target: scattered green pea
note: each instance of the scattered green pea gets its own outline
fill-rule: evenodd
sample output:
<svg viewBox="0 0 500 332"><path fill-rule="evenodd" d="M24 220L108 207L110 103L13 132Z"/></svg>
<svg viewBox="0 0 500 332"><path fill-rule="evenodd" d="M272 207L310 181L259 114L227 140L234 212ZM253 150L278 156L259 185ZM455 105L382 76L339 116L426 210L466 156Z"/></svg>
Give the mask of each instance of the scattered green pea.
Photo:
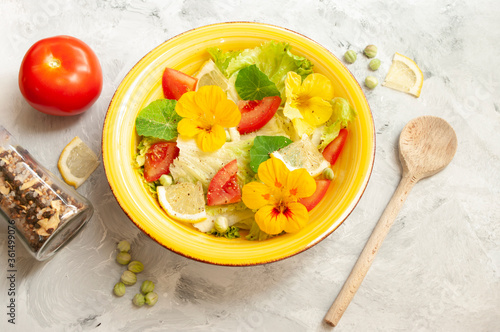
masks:
<svg viewBox="0 0 500 332"><path fill-rule="evenodd" d="M138 306L139 307L143 306L145 302L145 298L143 294L139 293L136 293L132 301L134 305Z"/></svg>
<svg viewBox="0 0 500 332"><path fill-rule="evenodd" d="M137 261L133 261L128 264L128 270L135 273L139 273L143 271L144 270L144 266L141 262Z"/></svg>
<svg viewBox="0 0 500 332"><path fill-rule="evenodd" d="M121 281L126 285L134 285L137 281L137 276L132 272L128 270L124 271L121 277Z"/></svg>
<svg viewBox="0 0 500 332"><path fill-rule="evenodd" d="M324 169L322 173L325 179L332 180L334 179L334 174L333 170L329 167L328 167Z"/></svg>
<svg viewBox="0 0 500 332"><path fill-rule="evenodd" d="M374 71L378 70L381 64L381 61L378 59L372 59L369 64L369 68Z"/></svg>
<svg viewBox="0 0 500 332"><path fill-rule="evenodd" d="M129 253L125 252L121 252L116 256L116 260L119 264L124 265L130 264L129 263L131 259L131 255Z"/></svg>
<svg viewBox="0 0 500 332"><path fill-rule="evenodd" d="M150 306L152 306L156 304L158 300L158 296L157 293L153 292L149 292L149 293L145 295L145 302Z"/></svg>
<svg viewBox="0 0 500 332"><path fill-rule="evenodd" d="M115 295L119 297L121 297L125 294L126 290L125 284L123 282L120 282L116 283L113 289Z"/></svg>
<svg viewBox="0 0 500 332"><path fill-rule="evenodd" d="M373 45L369 45L365 47L364 51L363 51L365 55L369 58L374 58L377 54L378 49L377 46Z"/></svg>
<svg viewBox="0 0 500 332"><path fill-rule="evenodd" d="M128 252L130 249L130 243L128 241L124 240L123 240L118 243L117 248L120 252Z"/></svg>
<svg viewBox="0 0 500 332"><path fill-rule="evenodd" d="M368 88L373 89L378 85L378 79L376 77L372 76L367 76L365 80L365 84Z"/></svg>
<svg viewBox="0 0 500 332"><path fill-rule="evenodd" d="M142 293L146 295L154 290L155 286L153 282L148 280L145 280L142 284L140 289Z"/></svg>
<svg viewBox="0 0 500 332"><path fill-rule="evenodd" d="M355 62L357 58L357 56L356 52L352 50L348 50L344 55L344 58L346 62L351 64Z"/></svg>

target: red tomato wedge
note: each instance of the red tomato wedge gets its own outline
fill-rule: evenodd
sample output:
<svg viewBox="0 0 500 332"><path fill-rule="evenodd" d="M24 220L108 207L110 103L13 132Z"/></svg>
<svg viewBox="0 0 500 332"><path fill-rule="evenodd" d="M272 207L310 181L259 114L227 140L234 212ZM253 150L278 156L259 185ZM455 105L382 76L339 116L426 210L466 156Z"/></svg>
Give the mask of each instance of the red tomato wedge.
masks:
<svg viewBox="0 0 500 332"><path fill-rule="evenodd" d="M218 171L209 184L207 196L207 205L212 206L217 205L221 205L239 202L241 199L241 190L238 184L237 175L238 168L236 159L227 164Z"/></svg>
<svg viewBox="0 0 500 332"><path fill-rule="evenodd" d="M242 134L253 132L263 127L267 123L268 123L275 114L281 103L281 98L278 96L273 96L271 97L266 97L261 100L254 100L246 101L240 100L238 103L238 107L242 115L237 130Z"/></svg>
<svg viewBox="0 0 500 332"><path fill-rule="evenodd" d="M162 79L162 86L164 95L166 99L173 99L177 100L186 92L195 90L198 79L190 76L186 74L171 68L165 68Z"/></svg>
<svg viewBox="0 0 500 332"><path fill-rule="evenodd" d="M301 203L306 207L308 211L311 211L323 198L326 193L331 182L331 180L325 179L318 179L320 180L316 180L316 190L313 194L312 196L304 198L299 199L299 203Z"/></svg>
<svg viewBox="0 0 500 332"><path fill-rule="evenodd" d="M348 135L348 131L345 128L340 130L339 134L333 141L329 143L325 149L323 151L323 157L328 161L329 161L331 165L335 165L334 164L339 156L345 144Z"/></svg>
<svg viewBox="0 0 500 332"><path fill-rule="evenodd" d="M144 177L146 181L151 182L158 180L161 176L165 174L169 174L170 170L169 169L174 159L178 157L179 153L179 149L176 145L176 143L170 142L160 142L154 144L150 147L146 153L145 159L144 172Z"/></svg>

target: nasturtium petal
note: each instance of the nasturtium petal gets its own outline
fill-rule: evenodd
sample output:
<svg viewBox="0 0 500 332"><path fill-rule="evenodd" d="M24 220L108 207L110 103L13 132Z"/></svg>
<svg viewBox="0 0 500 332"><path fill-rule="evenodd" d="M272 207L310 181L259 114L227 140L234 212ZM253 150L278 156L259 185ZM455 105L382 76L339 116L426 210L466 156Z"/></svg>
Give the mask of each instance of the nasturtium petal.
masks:
<svg viewBox="0 0 500 332"><path fill-rule="evenodd" d="M306 78L302 83L302 90L305 94L318 97L328 101L334 98L334 90L331 81L325 76L318 73L314 73L306 77Z"/></svg>
<svg viewBox="0 0 500 332"><path fill-rule="evenodd" d="M325 123L331 117L332 113L332 105L327 101L319 97L312 97L306 101L303 105L302 115L304 120L310 124L314 126L318 126Z"/></svg>
<svg viewBox="0 0 500 332"><path fill-rule="evenodd" d="M226 141L226 136L225 131L223 127L219 125L213 125L210 131L204 130L200 131L196 137L196 141L198 146L202 151L207 152L212 152L222 147Z"/></svg>
<svg viewBox="0 0 500 332"><path fill-rule="evenodd" d="M236 127L239 123L241 119L241 113L238 108L236 104L232 101L226 98L225 100L221 100L216 106L214 110L214 116L216 123L220 124L221 126L229 128L230 127Z"/></svg>
<svg viewBox="0 0 500 332"><path fill-rule="evenodd" d="M271 188L280 189L286 186L288 174L290 172L284 163L280 160L276 158L272 157L270 159L264 162L259 166L258 173L259 179Z"/></svg>
<svg viewBox="0 0 500 332"><path fill-rule="evenodd" d="M220 102L227 100L227 96L225 92L220 87L213 85L204 86L199 88L196 92L195 99L196 104L206 112L204 113L209 113L211 115L215 114L215 110Z"/></svg>
<svg viewBox="0 0 500 332"><path fill-rule="evenodd" d="M140 111L136 119L136 132L141 136L152 137L167 140L171 140L177 137L178 133L177 129L179 121L181 121L181 117L176 114L175 110L177 102L175 100L161 99L153 102Z"/></svg>
<svg viewBox="0 0 500 332"><path fill-rule="evenodd" d="M272 205L266 205L258 210L255 215L255 219L260 229L266 233L272 235L276 235L281 233L285 228L287 222L287 218L281 213Z"/></svg>
<svg viewBox="0 0 500 332"><path fill-rule="evenodd" d="M316 188L316 183L313 177L309 174L307 170L303 168L302 168L291 171L287 178L287 182L286 187L290 195L296 199L304 197L309 197L315 192Z"/></svg>
<svg viewBox="0 0 500 332"><path fill-rule="evenodd" d="M287 206L288 210L284 214L286 218L286 221L283 228L285 232L289 233L293 233L297 232L305 226L306 226L309 220L309 214L306 207L300 203L289 203Z"/></svg>
<svg viewBox="0 0 500 332"><path fill-rule="evenodd" d="M299 92L301 84L301 76L294 72L288 72L286 78L285 82L285 86L286 96L288 97L293 95Z"/></svg>
<svg viewBox="0 0 500 332"><path fill-rule="evenodd" d="M270 204L271 196L271 192L269 187L264 184L257 182L252 182L245 185L242 190L242 199L244 203L248 208L253 209L259 209L264 206Z"/></svg>
<svg viewBox="0 0 500 332"><path fill-rule="evenodd" d="M196 91L190 91L183 94L179 99L176 106L175 110L178 115L185 118L189 118L196 119L203 116L205 112L203 108L198 105L196 101Z"/></svg>
<svg viewBox="0 0 500 332"><path fill-rule="evenodd" d="M187 118L184 118L179 122L178 127L178 131L181 136L189 137L193 137L203 131L202 126L202 125L199 121Z"/></svg>

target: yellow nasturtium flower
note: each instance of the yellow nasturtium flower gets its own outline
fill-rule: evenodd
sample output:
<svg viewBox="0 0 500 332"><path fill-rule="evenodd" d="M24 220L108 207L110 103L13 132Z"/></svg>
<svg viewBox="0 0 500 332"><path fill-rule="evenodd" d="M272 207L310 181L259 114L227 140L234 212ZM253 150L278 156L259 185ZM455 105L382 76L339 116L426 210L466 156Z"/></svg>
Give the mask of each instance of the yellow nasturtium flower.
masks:
<svg viewBox="0 0 500 332"><path fill-rule="evenodd" d="M241 118L241 114L236 104L232 101L228 99L226 94L219 86L204 86L195 91L191 91L183 94L177 103L175 109L178 115L184 118L178 124L177 129L180 135L189 138L194 137L198 146L202 151L209 152L215 151L223 146L226 140L225 128L234 127L238 125Z"/></svg>
<svg viewBox="0 0 500 332"><path fill-rule="evenodd" d="M325 76L318 73L314 73L307 76L303 82L300 75L292 71L287 74L285 82L286 102L284 109L284 115L291 120L300 138L304 134L311 135L315 128L325 123L331 117L332 111L332 106L329 101L334 98L334 90L330 80Z"/></svg>
<svg viewBox="0 0 500 332"><path fill-rule="evenodd" d="M245 205L251 209L258 210L255 215L255 220L262 231L272 235L279 234L283 231L290 233L297 232L307 224L309 219L309 214L305 206L298 202L299 198L312 196L316 189L316 183L312 176L303 168L290 171L281 160L272 157L260 165L258 169L258 177L264 183L258 182L251 182L245 185L242 190L242 199Z"/></svg>

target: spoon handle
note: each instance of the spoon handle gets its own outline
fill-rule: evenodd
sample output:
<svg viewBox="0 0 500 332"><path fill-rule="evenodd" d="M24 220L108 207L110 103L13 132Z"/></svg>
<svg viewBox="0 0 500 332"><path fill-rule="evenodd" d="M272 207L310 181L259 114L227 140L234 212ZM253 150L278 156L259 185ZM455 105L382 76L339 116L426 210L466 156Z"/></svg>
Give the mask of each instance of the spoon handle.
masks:
<svg viewBox="0 0 500 332"><path fill-rule="evenodd" d="M371 265L377 252L390 229L401 208L414 184L419 180L408 174L404 174L395 192L379 220L351 272L325 317L325 321L332 326L336 326L361 284Z"/></svg>

